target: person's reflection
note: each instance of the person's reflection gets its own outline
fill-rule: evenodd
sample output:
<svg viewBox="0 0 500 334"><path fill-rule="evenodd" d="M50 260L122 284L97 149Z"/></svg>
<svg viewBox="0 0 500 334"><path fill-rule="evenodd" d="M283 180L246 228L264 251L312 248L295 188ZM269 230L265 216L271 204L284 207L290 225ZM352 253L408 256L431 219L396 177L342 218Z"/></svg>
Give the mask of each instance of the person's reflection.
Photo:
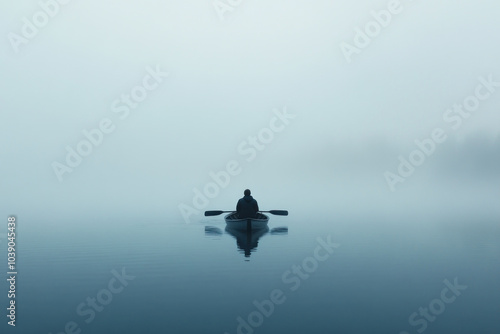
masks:
<svg viewBox="0 0 500 334"><path fill-rule="evenodd" d="M225 231L229 234L236 238L238 248L245 254L245 257L250 257L251 253L257 249L259 239L263 236L269 232L269 226L262 229L254 230L248 230L250 231L243 230L233 229L226 227Z"/></svg>
<svg viewBox="0 0 500 334"><path fill-rule="evenodd" d="M225 232L232 236L236 239L238 248L245 256L245 258L249 258L251 254L257 250L259 239L263 236L269 233L271 235L285 235L289 232L287 227L277 227L270 230L268 226L262 229L252 230L245 230L233 229L226 226ZM219 237L223 235L222 230L217 227L211 226L205 226L205 235L208 237Z"/></svg>

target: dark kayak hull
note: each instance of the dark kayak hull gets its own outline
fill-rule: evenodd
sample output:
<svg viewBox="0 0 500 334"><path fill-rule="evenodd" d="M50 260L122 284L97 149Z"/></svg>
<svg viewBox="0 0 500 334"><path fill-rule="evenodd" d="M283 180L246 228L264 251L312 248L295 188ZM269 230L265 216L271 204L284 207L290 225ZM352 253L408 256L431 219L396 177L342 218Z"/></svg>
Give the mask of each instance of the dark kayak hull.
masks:
<svg viewBox="0 0 500 334"><path fill-rule="evenodd" d="M228 227L232 229L245 230L249 229L254 230L266 228L268 224L269 218L268 216L260 213L257 214L257 217L253 218L245 218L243 219L238 217L236 213L232 213L225 216L225 220Z"/></svg>

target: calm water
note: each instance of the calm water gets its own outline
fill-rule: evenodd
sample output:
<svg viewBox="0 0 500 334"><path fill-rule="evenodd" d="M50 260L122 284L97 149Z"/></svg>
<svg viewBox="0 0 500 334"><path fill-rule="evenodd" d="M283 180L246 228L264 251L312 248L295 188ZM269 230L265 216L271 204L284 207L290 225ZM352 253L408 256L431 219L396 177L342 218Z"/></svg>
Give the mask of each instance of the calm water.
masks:
<svg viewBox="0 0 500 334"><path fill-rule="evenodd" d="M29 222L30 228L19 227L18 256L19 260L17 328L13 330L3 321L2 332L33 333L143 333L399 333L494 333L500 333L500 228L494 219L419 217L385 220L379 217L339 217L332 219L292 215L271 218L268 230L251 236L226 230L222 215L187 225L178 220L132 220L114 221L103 217L64 222ZM329 237L336 246L325 246ZM442 290L455 283L455 289ZM0 286L4 292L7 288L4 281ZM408 320L413 313L413 326Z"/></svg>

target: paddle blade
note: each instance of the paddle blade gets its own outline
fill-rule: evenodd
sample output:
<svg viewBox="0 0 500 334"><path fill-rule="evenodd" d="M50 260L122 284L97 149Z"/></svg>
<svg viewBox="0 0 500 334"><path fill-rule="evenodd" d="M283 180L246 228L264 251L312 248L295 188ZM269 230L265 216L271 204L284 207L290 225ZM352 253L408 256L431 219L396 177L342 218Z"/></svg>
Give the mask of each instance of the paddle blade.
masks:
<svg viewBox="0 0 500 334"><path fill-rule="evenodd" d="M215 210L217 211L205 211L205 214L203 215L208 216L216 216L221 214L225 211Z"/></svg>
<svg viewBox="0 0 500 334"><path fill-rule="evenodd" d="M284 210L271 210L268 212L274 215L288 216L288 211Z"/></svg>

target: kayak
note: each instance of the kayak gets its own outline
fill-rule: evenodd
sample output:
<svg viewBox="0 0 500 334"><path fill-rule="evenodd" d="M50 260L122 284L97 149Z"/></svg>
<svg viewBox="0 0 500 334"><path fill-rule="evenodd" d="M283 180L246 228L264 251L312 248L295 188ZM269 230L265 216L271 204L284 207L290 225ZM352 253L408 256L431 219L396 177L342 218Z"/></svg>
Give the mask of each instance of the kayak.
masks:
<svg viewBox="0 0 500 334"><path fill-rule="evenodd" d="M266 228L269 220L268 216L258 212L255 218L239 218L235 212L225 215L225 220L228 228L244 230L248 229L253 230L259 229Z"/></svg>

